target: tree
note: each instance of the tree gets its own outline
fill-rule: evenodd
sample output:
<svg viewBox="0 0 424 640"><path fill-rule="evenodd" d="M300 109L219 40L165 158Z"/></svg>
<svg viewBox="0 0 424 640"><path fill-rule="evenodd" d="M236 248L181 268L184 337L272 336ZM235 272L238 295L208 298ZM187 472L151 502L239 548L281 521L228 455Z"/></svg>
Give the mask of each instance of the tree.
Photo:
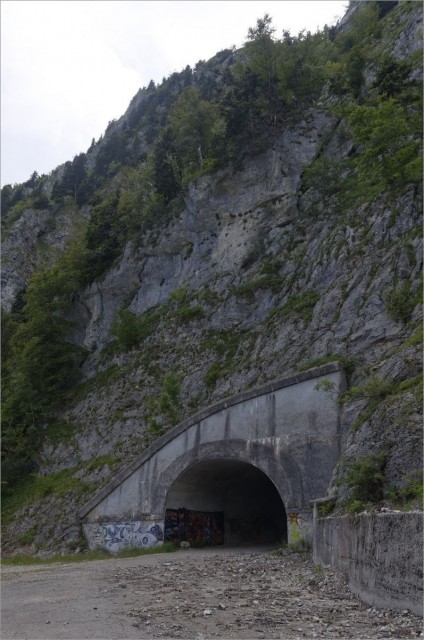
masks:
<svg viewBox="0 0 424 640"><path fill-rule="evenodd" d="M14 193L13 187L9 184L2 187L1 192L1 215L2 219L6 218L8 212L13 205L13 201Z"/></svg>
<svg viewBox="0 0 424 640"><path fill-rule="evenodd" d="M186 181L207 163L208 167L212 166L218 155L225 136L225 123L215 103L201 99L199 92L196 88L187 87L180 95L169 117L169 124L172 134L175 153L181 171L182 181Z"/></svg>
<svg viewBox="0 0 424 640"><path fill-rule="evenodd" d="M69 334L72 325L64 319L63 311L67 308L78 285L78 265L65 254L54 267L40 270L31 277L25 296L25 303L20 316L8 315L3 324L6 332L2 384L2 457L3 465L2 474L4 482L12 482L21 472L30 470L34 465L43 427L53 411L63 400L69 389L80 377L79 366L85 354L84 350L70 341Z"/></svg>
<svg viewBox="0 0 424 640"><path fill-rule="evenodd" d="M260 90L256 98L256 107L270 115L272 119L275 119L279 104L277 64L278 54L278 47L274 37L275 28L271 26L272 22L272 18L266 13L263 18L257 20L256 28L249 28L247 37L246 50L248 58L247 63L248 67L258 79L260 86Z"/></svg>
<svg viewBox="0 0 424 640"><path fill-rule="evenodd" d="M379 99L376 105L356 106L352 111L349 117L349 123L355 139L362 147L357 159L357 165L362 174L367 178L371 175L382 181L388 186L421 179L421 162L418 155L418 144L415 138L420 136L419 116L410 113L398 102L393 97L386 100Z"/></svg>
<svg viewBox="0 0 424 640"><path fill-rule="evenodd" d="M388 98L392 98L400 95L407 85L411 84L408 79L411 72L411 65L406 61L398 61L388 55L386 55L381 62L377 71L375 85L378 89L381 96Z"/></svg>
<svg viewBox="0 0 424 640"><path fill-rule="evenodd" d="M262 81L270 87L275 77L276 71L276 66L275 43L274 36L275 28L271 26L272 18L266 13L263 18L257 20L257 24L255 28L249 28L248 33L246 46L249 59L248 64L254 73L256 73Z"/></svg>

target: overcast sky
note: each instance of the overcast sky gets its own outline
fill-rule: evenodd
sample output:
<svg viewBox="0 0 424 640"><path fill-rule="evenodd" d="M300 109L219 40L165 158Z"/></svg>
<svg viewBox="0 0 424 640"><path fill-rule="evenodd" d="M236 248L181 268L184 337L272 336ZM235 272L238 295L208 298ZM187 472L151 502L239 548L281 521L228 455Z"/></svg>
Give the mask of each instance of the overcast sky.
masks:
<svg viewBox="0 0 424 640"><path fill-rule="evenodd" d="M150 0L91 1L87 0L2 0L1 5L1 184L24 182L36 170L41 176L88 148L93 137L100 138L110 120L120 117L139 88L147 86L151 79L158 83L168 75L200 60L206 60L222 49L244 44L249 26L256 26L256 20L267 12L272 18L278 37L285 29L296 35L302 29L315 31L327 24L334 24L345 12L348 2L307 0L252 1L236 0Z"/></svg>

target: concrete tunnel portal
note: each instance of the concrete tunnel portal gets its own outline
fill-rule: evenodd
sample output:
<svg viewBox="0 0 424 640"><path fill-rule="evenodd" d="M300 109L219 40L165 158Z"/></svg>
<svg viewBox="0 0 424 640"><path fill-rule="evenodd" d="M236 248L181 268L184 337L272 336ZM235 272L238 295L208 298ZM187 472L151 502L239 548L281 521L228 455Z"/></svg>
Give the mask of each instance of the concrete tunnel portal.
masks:
<svg viewBox="0 0 424 640"><path fill-rule="evenodd" d="M312 502L325 494L344 442L337 403L318 383L322 381L334 385L334 394L345 389L345 378L338 362L328 364L266 383L262 386L219 401L184 420L159 438L130 463L124 467L80 509L78 516L90 549L105 549L112 553L128 548L153 547L171 539L203 544L270 544L286 540L291 543L312 542L313 524Z"/></svg>
<svg viewBox="0 0 424 640"><path fill-rule="evenodd" d="M287 540L287 516L283 502L275 486L266 474L252 464L234 459L213 459L196 463L184 470L167 492L165 518L165 540L176 542L187 541L193 545L217 545L270 544Z"/></svg>

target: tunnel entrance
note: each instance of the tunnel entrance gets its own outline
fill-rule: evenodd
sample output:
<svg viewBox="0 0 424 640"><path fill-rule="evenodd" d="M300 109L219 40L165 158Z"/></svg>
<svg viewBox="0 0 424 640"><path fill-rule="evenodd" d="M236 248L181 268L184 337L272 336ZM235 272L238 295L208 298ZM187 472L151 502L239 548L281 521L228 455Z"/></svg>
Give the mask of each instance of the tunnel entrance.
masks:
<svg viewBox="0 0 424 640"><path fill-rule="evenodd" d="M224 544L232 545L253 544L266 544L287 540L287 520L285 508L276 488L267 475L249 463L225 459L216 459L195 464L182 473L169 490L167 497L165 520L165 539L176 542L187 540L191 545L202 544L209 545Z"/></svg>

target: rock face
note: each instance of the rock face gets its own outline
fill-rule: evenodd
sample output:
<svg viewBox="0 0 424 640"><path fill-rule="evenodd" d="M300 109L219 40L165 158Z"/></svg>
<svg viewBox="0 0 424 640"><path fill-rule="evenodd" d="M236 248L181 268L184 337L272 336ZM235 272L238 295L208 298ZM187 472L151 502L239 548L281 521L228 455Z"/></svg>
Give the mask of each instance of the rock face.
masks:
<svg viewBox="0 0 424 640"><path fill-rule="evenodd" d="M336 174L333 198L323 192L334 176L325 173L321 188L311 184L306 172L319 157L337 164L352 155L354 143L343 118L320 104L278 131L262 153L214 173L204 175L188 185L183 209L165 226L130 243L104 277L77 294L68 313L76 325L72 339L91 352L82 367L86 379L71 402L57 413L65 437L46 439L39 461L41 475L71 473L81 483L69 495L45 499L42 511L32 506L19 511L6 533L6 548L37 525L35 543L56 546L67 540L66 529L74 521L78 508L118 469L137 457L159 434L210 403L311 366L338 359L347 370L351 390L340 407L343 453L328 491L341 500L349 498L349 487L335 485L345 472L345 463L385 451L384 498L401 489L422 467L420 401L417 384L421 368L421 346L418 333L421 319L420 292L422 263L421 190L412 184L393 198L383 191L373 199L352 201L339 187L344 176ZM27 209L15 223L4 243L2 304L7 311L13 309L29 278L44 256L52 256L90 215L89 208L77 211L70 206L61 219L50 220L47 212ZM110 329L122 307L150 325L148 331L132 350L119 350ZM391 49L401 61L416 52L416 35L422 11L418 8L405 14ZM399 291L408 292L409 317L404 321L391 311L390 300Z"/></svg>
<svg viewBox="0 0 424 640"><path fill-rule="evenodd" d="M11 311L25 290L28 280L41 263L52 262L56 253L64 249L67 243L81 223L89 217L90 207L84 207L78 210L72 202L68 202L59 216L54 216L47 210L25 209L12 227L8 235L2 241L1 307L7 311Z"/></svg>
<svg viewBox="0 0 424 640"><path fill-rule="evenodd" d="M273 147L260 156L248 161L242 171L235 172L229 169L213 176L205 176L190 186L186 199L186 210L152 243L147 237L145 245L133 252L128 244L120 263L109 272L101 283L94 283L80 298L80 303L90 314L84 344L91 348L95 345L102 347L110 338L110 325L119 308L124 306L140 315L150 308L164 303L175 290L185 285L193 293L207 286L219 296L227 297L228 288L240 286L249 274L255 274L257 265L245 266L249 259L257 263L263 252L270 258L279 255L284 246L292 242L305 243L298 221L297 191L300 187L302 172L320 150L324 136L335 126L335 118L318 111L311 111L299 125L276 139ZM226 321L220 316L209 323L211 327L235 324L225 310ZM247 327L259 319L254 315L250 321L243 319L244 314L232 304L241 324ZM270 308L269 302L260 312L264 318Z"/></svg>

